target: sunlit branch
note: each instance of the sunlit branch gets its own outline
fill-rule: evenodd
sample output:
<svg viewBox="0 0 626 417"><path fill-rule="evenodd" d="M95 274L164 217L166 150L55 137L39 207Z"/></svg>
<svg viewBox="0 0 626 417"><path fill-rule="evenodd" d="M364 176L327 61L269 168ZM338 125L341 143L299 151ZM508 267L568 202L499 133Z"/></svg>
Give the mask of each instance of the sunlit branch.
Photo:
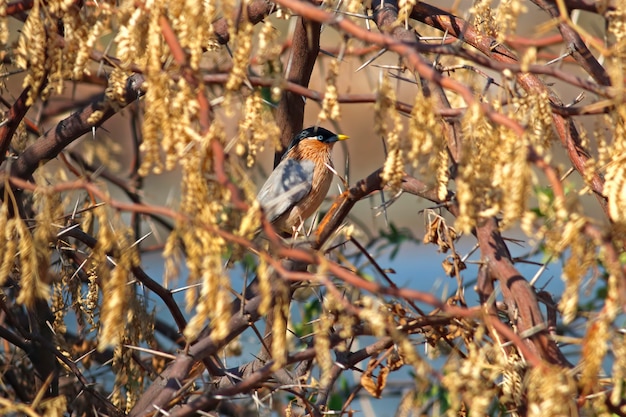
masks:
<svg viewBox="0 0 626 417"><path fill-rule="evenodd" d="M412 17L462 40L480 51L492 60L507 63L517 63L517 58L501 44L492 49L492 45L496 44L494 39L479 33L464 20L424 3L418 3L413 10ZM571 121L554 112L553 119L555 127L562 144L567 148L570 159L583 178L590 178L585 172L585 166L589 153L581 147L580 138L576 128ZM544 92L548 94L552 103L562 107L562 102L550 88L533 73L526 73L517 75L517 82L527 91L531 91L536 94ZM597 197L604 211L608 214L608 209L602 191L604 182L597 172L592 177L590 185Z"/></svg>

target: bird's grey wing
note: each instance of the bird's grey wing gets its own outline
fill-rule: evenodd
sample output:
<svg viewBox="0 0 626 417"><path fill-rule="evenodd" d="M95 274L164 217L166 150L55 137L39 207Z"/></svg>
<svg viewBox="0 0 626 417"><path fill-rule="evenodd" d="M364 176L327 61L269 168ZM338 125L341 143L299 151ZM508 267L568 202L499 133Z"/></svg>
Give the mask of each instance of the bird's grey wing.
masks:
<svg viewBox="0 0 626 417"><path fill-rule="evenodd" d="M311 190L313 175L315 164L311 160L299 161L292 159L284 159L272 172L256 197L270 222L275 220L290 209L299 201Z"/></svg>

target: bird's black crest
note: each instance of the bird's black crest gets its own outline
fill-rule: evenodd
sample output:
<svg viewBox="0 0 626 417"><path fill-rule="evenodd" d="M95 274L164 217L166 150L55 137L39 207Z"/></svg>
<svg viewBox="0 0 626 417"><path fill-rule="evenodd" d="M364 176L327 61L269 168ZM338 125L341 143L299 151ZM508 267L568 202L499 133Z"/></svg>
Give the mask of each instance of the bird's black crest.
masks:
<svg viewBox="0 0 626 417"><path fill-rule="evenodd" d="M289 146L288 150L292 148L305 139L310 138L315 138L322 141L326 141L331 138L336 137L336 134L324 128L316 126L312 126L303 130L293 138Z"/></svg>

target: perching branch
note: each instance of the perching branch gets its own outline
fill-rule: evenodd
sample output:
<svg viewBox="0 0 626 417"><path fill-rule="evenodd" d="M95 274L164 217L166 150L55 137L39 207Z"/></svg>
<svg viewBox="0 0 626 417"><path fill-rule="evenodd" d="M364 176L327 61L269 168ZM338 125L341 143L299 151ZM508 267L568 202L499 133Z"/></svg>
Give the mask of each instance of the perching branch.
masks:
<svg viewBox="0 0 626 417"><path fill-rule="evenodd" d="M40 165L40 163L53 159L70 144L85 134L100 126L117 112L112 103L107 100L103 93L97 100L58 123L55 128L49 130L38 140L27 148L11 165L10 171L12 176L25 179L29 178ZM131 103L143 94L142 90L143 78L139 76L133 76L128 79L125 92L126 103Z"/></svg>

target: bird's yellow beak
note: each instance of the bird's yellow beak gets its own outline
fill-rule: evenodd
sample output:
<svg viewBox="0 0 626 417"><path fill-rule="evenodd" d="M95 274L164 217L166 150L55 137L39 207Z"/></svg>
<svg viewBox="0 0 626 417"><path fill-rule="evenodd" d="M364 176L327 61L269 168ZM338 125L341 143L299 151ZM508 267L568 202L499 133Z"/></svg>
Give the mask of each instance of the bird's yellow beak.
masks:
<svg viewBox="0 0 626 417"><path fill-rule="evenodd" d="M338 141L341 141L349 139L349 136L341 134L337 134Z"/></svg>

